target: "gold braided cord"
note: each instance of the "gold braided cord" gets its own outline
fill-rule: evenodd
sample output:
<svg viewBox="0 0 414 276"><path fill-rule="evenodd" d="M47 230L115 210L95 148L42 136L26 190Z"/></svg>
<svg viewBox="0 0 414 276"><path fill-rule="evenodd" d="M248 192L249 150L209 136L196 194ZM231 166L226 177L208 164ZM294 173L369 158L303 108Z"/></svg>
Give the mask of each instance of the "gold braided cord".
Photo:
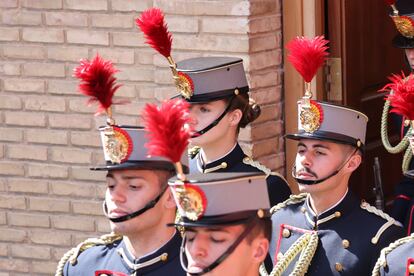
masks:
<svg viewBox="0 0 414 276"><path fill-rule="evenodd" d="M268 274L263 264L261 265L259 273L263 276L281 276L283 272L285 272L288 267L298 254L300 253L298 261L296 262L292 272L288 276L300 276L305 275L307 271L318 246L318 236L316 231L312 233L305 233L297 240L293 244L287 251L283 256L277 263L270 274Z"/></svg>
<svg viewBox="0 0 414 276"><path fill-rule="evenodd" d="M270 175L278 176L279 177L285 181L287 183L288 183L286 179L280 174L276 172L272 172L270 169L263 165L259 162L258 161L254 161L251 157L246 157L243 159L243 163L254 167L260 170L266 174L266 178L267 177Z"/></svg>
<svg viewBox="0 0 414 276"><path fill-rule="evenodd" d="M381 120L381 136L382 142L386 150L390 153L394 154L399 153L405 150L402 166L402 171L405 172L408 170L410 162L412 158L412 153L407 134L413 130L411 125L406 135L403 138L396 146L391 146L388 135L388 116L389 112L390 104L389 100L386 100L384 104Z"/></svg>
<svg viewBox="0 0 414 276"><path fill-rule="evenodd" d="M409 242L414 241L414 233L410 234L412 235L399 239L392 243L387 247L386 247L381 250L380 256L377 261L372 272L372 276L379 276L380 274L380 268L383 267L385 268L387 265L386 256L390 253L395 249L400 246Z"/></svg>
<svg viewBox="0 0 414 276"><path fill-rule="evenodd" d="M90 238L81 243L77 246L71 249L67 252L64 255L59 262L55 273L55 276L63 276L63 271L65 264L69 261L72 265L76 264L78 255L87 249L98 245L106 245L111 244L118 240L122 239L122 236L114 233L110 233L102 236L98 238Z"/></svg>
<svg viewBox="0 0 414 276"><path fill-rule="evenodd" d="M289 199L286 200L274 206L270 209L270 213L273 214L282 209L288 207L286 206L297 204L304 201L306 198L308 194L306 193L300 193L302 194L294 195L290 195Z"/></svg>

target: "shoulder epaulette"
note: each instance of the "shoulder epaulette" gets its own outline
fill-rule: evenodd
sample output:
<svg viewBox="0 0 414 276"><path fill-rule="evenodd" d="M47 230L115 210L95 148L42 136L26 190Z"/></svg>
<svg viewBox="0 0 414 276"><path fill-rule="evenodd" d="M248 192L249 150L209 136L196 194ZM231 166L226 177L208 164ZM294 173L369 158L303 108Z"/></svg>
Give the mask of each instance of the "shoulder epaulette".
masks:
<svg viewBox="0 0 414 276"><path fill-rule="evenodd" d="M195 157L199 152L200 151L200 147L196 146L193 147L188 149L188 155L190 159L194 159Z"/></svg>
<svg viewBox="0 0 414 276"><path fill-rule="evenodd" d="M414 233L410 234L412 235L397 240L381 250L380 256L377 261L374 267L372 274L372 276L376 276L380 275L379 271L382 266L384 268L387 267L387 261L386 259L387 255L400 246L406 244L406 243L414 241Z"/></svg>
<svg viewBox="0 0 414 276"><path fill-rule="evenodd" d="M286 200L274 206L270 209L270 213L273 214L275 213L281 209L288 207L286 206L297 204L302 202L305 201L306 198L308 194L306 193L300 193L302 194L294 195L290 195L290 197Z"/></svg>
<svg viewBox="0 0 414 276"><path fill-rule="evenodd" d="M363 201L360 206L363 209L380 217L386 220L386 221L377 232L375 236L371 239L371 243L373 244L377 244L380 238L380 237L384 232L388 228L393 225L401 226L401 224L387 214L364 201Z"/></svg>
<svg viewBox="0 0 414 276"><path fill-rule="evenodd" d="M271 170L259 162L258 161L254 161L252 158L247 156L248 157L243 158L243 163L254 167L260 170L266 174L266 176L272 175L277 176L284 180L287 184L287 180L280 174L276 172L271 171Z"/></svg>
<svg viewBox="0 0 414 276"><path fill-rule="evenodd" d="M65 264L69 261L71 265L75 265L78 257L81 253L89 248L99 245L106 245L111 244L123 238L121 235L117 235L113 233L109 233L98 238L90 238L82 242L64 254L64 255L59 262L56 271L55 276L59 276L63 275L63 271Z"/></svg>

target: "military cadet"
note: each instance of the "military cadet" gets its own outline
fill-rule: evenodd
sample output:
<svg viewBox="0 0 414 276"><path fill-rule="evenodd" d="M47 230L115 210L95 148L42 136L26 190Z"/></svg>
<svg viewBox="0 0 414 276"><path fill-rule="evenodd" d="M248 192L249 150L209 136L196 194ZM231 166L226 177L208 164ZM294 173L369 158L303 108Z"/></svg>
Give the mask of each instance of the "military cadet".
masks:
<svg viewBox="0 0 414 276"><path fill-rule="evenodd" d="M109 221L112 233L101 237L86 240L65 254L58 265L56 275L169 275L186 275L179 264L179 250L181 242L181 235L174 229L166 227L166 224L174 222L176 211L174 199L168 187L168 179L174 175L175 169L174 165L165 158L149 157L145 145L147 141L145 129L141 127L121 126L116 125L113 119L110 105L114 102L111 98L118 87L114 85L114 77L110 75L117 71L110 68L111 64L102 60L98 57L91 62L85 60L76 71L75 75L83 80L80 86L81 92L92 97L92 101L98 101L101 109L105 110L108 115L107 125L100 128L100 133L106 165L93 169L107 171L106 180L106 191L103 206L104 213ZM110 87L104 87L109 83Z"/></svg>
<svg viewBox="0 0 414 276"><path fill-rule="evenodd" d="M397 145L393 146L390 144L388 136L388 113L390 105L389 101L385 101L382 117L381 135L384 146L388 152L393 153L405 152L403 163L403 170L405 174L401 180L395 188L396 196L394 200L392 211L392 216L403 224L406 229L408 234L414 232L414 163L412 160L412 155L411 150L408 146L408 139L407 134L410 126L405 124L405 118L395 115L392 116L393 121L401 128L401 140ZM395 24L398 33L392 41L393 46L404 50L404 58L412 73L414 66L414 27L413 23L414 15L414 6L412 1L408 0L399 0L392 4L393 12L391 16Z"/></svg>
<svg viewBox="0 0 414 276"><path fill-rule="evenodd" d="M242 59L231 57L201 57L184 60L176 64L171 56L172 37L167 28L162 11L157 8L152 8L143 12L140 17L135 21L147 39L147 43L166 58L171 68L173 77L179 92L177 97L181 97L191 104L190 113L193 119L193 126L196 131L190 142L194 147L190 152L190 172L208 173L213 172L256 172L261 171L266 174L271 204L275 204L287 199L291 192L286 180L281 176L255 161L244 153L237 141L239 130L245 127L260 115L260 107L250 99L248 93L249 89L243 65Z"/></svg>
<svg viewBox="0 0 414 276"><path fill-rule="evenodd" d="M372 276L387 275L399 276L401 275L410 276L414 276L414 234L411 234L410 236L402 238L392 243L387 247L382 250L380 257L374 267L372 274Z"/></svg>
<svg viewBox="0 0 414 276"><path fill-rule="evenodd" d="M189 275L210 275L255 276L259 275L259 268L267 254L271 232L271 224L269 211L270 207L267 192L267 186L264 173L258 172L252 172L248 173L231 173L189 174L184 182L176 178L169 179L169 184L173 191L174 197L182 220L174 225L185 229L180 255L182 265Z"/></svg>
<svg viewBox="0 0 414 276"><path fill-rule="evenodd" d="M297 153L292 173L302 194L293 196L288 200L272 208L273 231L270 252L272 259L276 265L287 257L287 252L294 243L302 257L316 250L313 257L309 255L310 264L300 275L307 271L307 275L369 275L382 248L403 235L403 231L391 217L365 202L361 202L349 189L349 178L362 162L366 130L367 116L355 110L346 107L311 100L310 81L316 72L317 66L309 66L316 70L310 74L301 74L307 76L306 94L298 103L298 133L288 134L287 138L297 141ZM301 68L306 67L309 60L305 54L320 46L321 52L311 55L321 57L325 55L327 41L320 37L310 40L303 38L296 38L288 47L291 51L290 62L300 60ZM309 247L307 242L300 244L296 243L306 233L317 235L318 241ZM286 276L293 270L292 264L297 262L293 259L291 264L287 263ZM322 58L320 64L324 64ZM301 71L302 73L310 68Z"/></svg>

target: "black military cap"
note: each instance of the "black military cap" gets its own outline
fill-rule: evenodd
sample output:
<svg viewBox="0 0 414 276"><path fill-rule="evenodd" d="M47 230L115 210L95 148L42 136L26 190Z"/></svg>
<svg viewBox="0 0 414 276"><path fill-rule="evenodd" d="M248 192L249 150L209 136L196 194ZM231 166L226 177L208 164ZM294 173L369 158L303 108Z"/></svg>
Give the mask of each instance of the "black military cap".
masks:
<svg viewBox="0 0 414 276"><path fill-rule="evenodd" d="M394 47L401 48L414 48L414 6L412 0L398 0L393 7L393 13L390 15L394 22L397 29L399 33L394 38L392 42Z"/></svg>

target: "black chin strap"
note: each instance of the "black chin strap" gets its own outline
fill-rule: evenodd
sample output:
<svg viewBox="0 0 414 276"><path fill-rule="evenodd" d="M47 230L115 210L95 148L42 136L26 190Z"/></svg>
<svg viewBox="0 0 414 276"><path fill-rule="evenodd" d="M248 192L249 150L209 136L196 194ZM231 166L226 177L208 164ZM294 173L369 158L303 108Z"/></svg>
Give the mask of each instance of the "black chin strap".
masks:
<svg viewBox="0 0 414 276"><path fill-rule="evenodd" d="M188 269L188 260L185 254L186 235L183 239L180 250L180 259L181 265L184 270L188 275L195 276L200 276L205 274L211 271L217 267L221 263L231 254L256 225L257 221L256 217L252 217L254 218L249 219L244 230L231 246L220 256L212 263L207 267L203 269L199 272L190 272Z"/></svg>
<svg viewBox="0 0 414 276"><path fill-rule="evenodd" d="M226 108L220 116L206 127L203 129L199 131L192 133L194 134L190 137L192 138L195 138L200 136L202 135L214 127L222 120L229 110L233 100L235 97L234 95L229 102L229 103Z"/></svg>
<svg viewBox="0 0 414 276"><path fill-rule="evenodd" d="M127 221L128 220L136 217L142 214L148 210L154 207L160 199L164 193L166 189L165 187L160 194L153 200L148 203L141 209L137 211L120 217L114 218L109 217L107 208L105 200L103 202L103 207L104 215L111 221L115 223Z"/></svg>
<svg viewBox="0 0 414 276"><path fill-rule="evenodd" d="M357 147L353 152L345 161L341 166L329 175L321 179L311 180L307 180L296 177L296 166L295 164L292 168L291 174L293 178L297 181L297 183L305 185L313 185L318 184L325 181L334 176L338 174L350 159L356 152L358 149Z"/></svg>

